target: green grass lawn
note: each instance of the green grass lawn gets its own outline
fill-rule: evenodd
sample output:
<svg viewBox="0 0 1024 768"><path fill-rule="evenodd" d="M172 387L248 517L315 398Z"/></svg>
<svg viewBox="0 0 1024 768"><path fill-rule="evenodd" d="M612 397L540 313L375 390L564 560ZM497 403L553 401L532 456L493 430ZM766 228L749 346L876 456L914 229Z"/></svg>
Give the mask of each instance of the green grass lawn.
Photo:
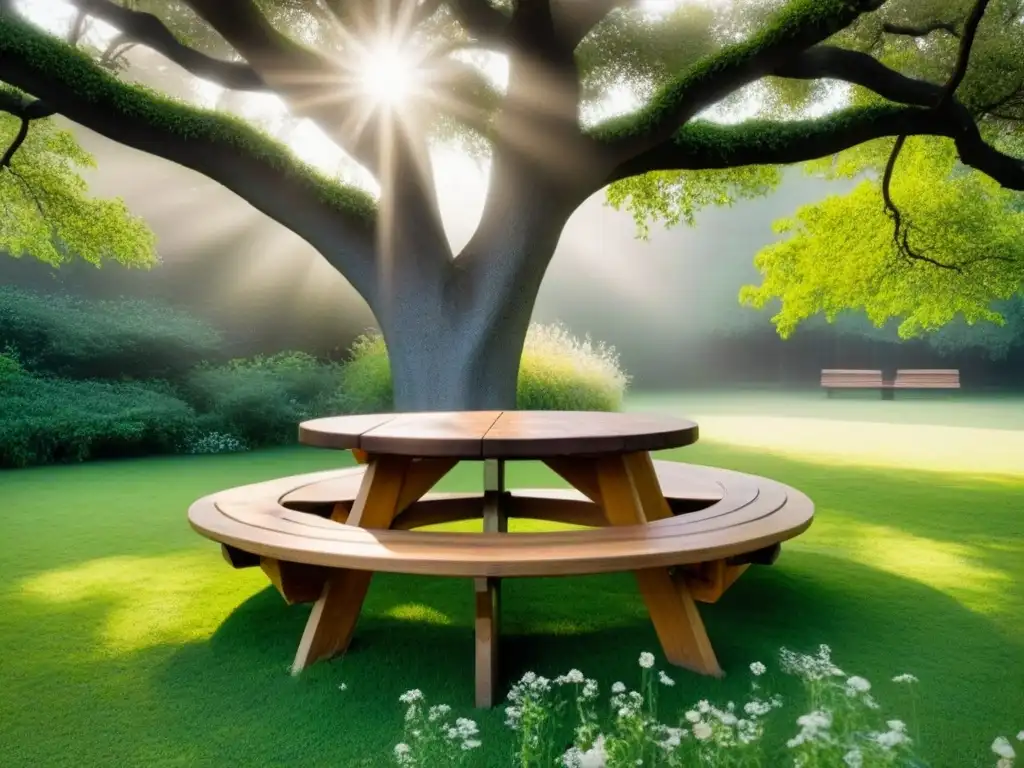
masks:
<svg viewBox="0 0 1024 768"><path fill-rule="evenodd" d="M510 740L500 710L481 714L472 711L472 593L469 581L382 575L376 578L350 654L293 678L286 672L309 607L286 607L258 570L232 571L220 558L218 548L189 530L184 511L194 498L224 487L338 465L343 455L297 448L221 457L167 458L0 472L0 766L385 766L403 725L398 696L412 686L480 721L485 747L480 765L502 766ZM676 670L677 687L663 692L662 706L673 711L700 697L741 699L747 688L746 664L757 659L771 664L780 645L808 651L828 642L844 670L869 677L887 708L903 703L891 676L909 670L921 679L918 711L924 755L941 768L995 764L988 747L995 735L1015 735L1024 725L1024 457L999 459L1022 434L1005 428L1019 404L1011 402L998 424L963 417L954 401L915 419L904 403L857 403L846 420L832 404L774 409L768 397L759 411L744 399L731 412L722 396L660 403L666 411L691 410L703 424L703 443L662 456L768 475L805 491L817 502L818 516L810 531L786 547L775 567L751 569L719 604L702 609L727 679L718 682ZM504 670L509 683L529 669L551 676L578 667L608 685L617 679L635 683L639 651L659 649L629 575L507 582L504 595ZM833 444L836 422L869 424L875 454L855 439L847 452ZM963 469L949 468L950 456L933 454L935 434L963 438L969 434ZM524 465L509 471L514 485L554 483L539 467ZM446 489L470 489L477 480L471 465L458 468L443 484ZM757 440L745 440L735 424L714 419L747 420ZM904 429L947 429L910 442ZM994 471L980 472L978 454L999 460ZM771 681L784 694L793 692L788 678ZM894 461L888 445L902 445L902 458ZM788 722L778 732L785 738L797 729ZM783 449L768 451L772 434ZM749 420L775 418L769 426Z"/></svg>

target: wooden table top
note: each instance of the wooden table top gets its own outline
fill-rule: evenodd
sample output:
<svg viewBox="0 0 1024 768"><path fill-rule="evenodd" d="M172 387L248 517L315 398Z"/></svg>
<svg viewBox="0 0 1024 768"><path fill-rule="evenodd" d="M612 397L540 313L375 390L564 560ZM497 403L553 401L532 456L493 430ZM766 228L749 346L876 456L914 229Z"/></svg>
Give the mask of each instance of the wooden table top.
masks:
<svg viewBox="0 0 1024 768"><path fill-rule="evenodd" d="M470 411L450 412L373 414L322 418L303 422L299 428L299 439L302 444L333 449L359 449L371 454L472 459L538 459L553 456L593 455L651 451L685 446L697 442L698 430L696 423L679 418L649 414L555 411Z"/></svg>

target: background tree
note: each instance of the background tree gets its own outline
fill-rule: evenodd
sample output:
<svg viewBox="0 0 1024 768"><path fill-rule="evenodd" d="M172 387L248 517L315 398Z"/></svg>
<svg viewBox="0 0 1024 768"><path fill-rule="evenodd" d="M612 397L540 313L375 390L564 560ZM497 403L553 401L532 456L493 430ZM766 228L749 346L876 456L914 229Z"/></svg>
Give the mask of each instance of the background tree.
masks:
<svg viewBox="0 0 1024 768"><path fill-rule="evenodd" d="M72 0L81 12L119 30L105 51L78 50L23 21L13 0L0 0L0 79L41 101L38 109L51 110L121 143L164 157L213 178L304 238L345 275L372 308L390 349L396 408L510 408L514 403L517 368L535 297L566 220L581 202L610 183L619 203L672 214L770 189L778 174L753 168L817 159L876 139L922 135L947 137L960 163L1007 189L1024 189L1024 164L1011 153L1021 103L1020 2L930 3L871 0L798 0L680 6L664 17L619 0L525 0L493 5L483 0L425 0L417 5L397 0L195 0L124 7L107 0ZM149 46L189 71L232 90L275 93L295 117L311 121L377 179L379 200L316 172L265 135L237 118L189 106L119 79L109 68L125 44ZM429 153L431 139L473 133L489 152L490 182L483 217L465 249L455 255L441 223ZM897 258L925 262L906 218L896 221ZM624 88L641 107L609 118L608 93ZM507 64L507 78L489 78L483 50ZM733 108L733 122L714 122L712 109ZM409 80L394 79L403 63L413 65ZM735 121L735 109L757 116Z"/></svg>

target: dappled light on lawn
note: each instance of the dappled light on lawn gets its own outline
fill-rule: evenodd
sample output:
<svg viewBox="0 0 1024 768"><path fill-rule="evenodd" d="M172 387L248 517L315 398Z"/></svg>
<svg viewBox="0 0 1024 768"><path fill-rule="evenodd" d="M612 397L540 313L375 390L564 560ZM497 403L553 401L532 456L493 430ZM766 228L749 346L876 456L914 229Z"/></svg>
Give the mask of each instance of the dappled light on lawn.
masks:
<svg viewBox="0 0 1024 768"><path fill-rule="evenodd" d="M880 422L859 422L793 417L702 415L694 412L691 416L700 424L702 440L760 449L825 464L849 464L869 466L886 466L918 470L952 471L968 474L997 474L1024 475L1024 431Z"/></svg>
<svg viewBox="0 0 1024 768"><path fill-rule="evenodd" d="M94 645L78 646L78 652L103 656L137 651L157 645L185 643L209 638L238 603L254 592L265 588L265 579L256 579L257 573L237 573L223 580L223 564L211 547L198 550L153 557L119 556L92 560L66 568L43 572L22 582L20 592L24 599L55 604L100 603L109 606Z"/></svg>
<svg viewBox="0 0 1024 768"><path fill-rule="evenodd" d="M842 557L903 578L915 581L953 597L959 603L980 614L998 614L1004 610L1003 598L1007 590L1012 588L1013 580L1009 573L984 566L984 553L980 546L940 540L912 534L895 527L864 522L855 513L828 508L819 511L811 531L805 536L786 546L795 550ZM1024 543L1019 543L1014 547L1019 557L1024 558ZM901 512L898 502L893 504L892 515L897 518ZM982 530L978 534L987 545L988 539Z"/></svg>
<svg viewBox="0 0 1024 768"><path fill-rule="evenodd" d="M433 607L420 603L403 603L387 610L384 615L388 617L410 622L440 625L448 625L452 623L451 617Z"/></svg>

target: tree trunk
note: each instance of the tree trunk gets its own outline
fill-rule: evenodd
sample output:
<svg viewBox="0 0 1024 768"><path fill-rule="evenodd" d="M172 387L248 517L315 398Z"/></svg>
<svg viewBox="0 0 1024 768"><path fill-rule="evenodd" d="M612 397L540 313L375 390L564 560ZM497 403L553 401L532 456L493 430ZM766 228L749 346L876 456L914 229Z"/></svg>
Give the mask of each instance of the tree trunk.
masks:
<svg viewBox="0 0 1024 768"><path fill-rule="evenodd" d="M386 336L394 390L394 407L396 411L510 410L515 408L518 374L527 324L508 325L487 331L482 330L468 317L456 316L440 327L428 327L410 322L394 324Z"/></svg>

